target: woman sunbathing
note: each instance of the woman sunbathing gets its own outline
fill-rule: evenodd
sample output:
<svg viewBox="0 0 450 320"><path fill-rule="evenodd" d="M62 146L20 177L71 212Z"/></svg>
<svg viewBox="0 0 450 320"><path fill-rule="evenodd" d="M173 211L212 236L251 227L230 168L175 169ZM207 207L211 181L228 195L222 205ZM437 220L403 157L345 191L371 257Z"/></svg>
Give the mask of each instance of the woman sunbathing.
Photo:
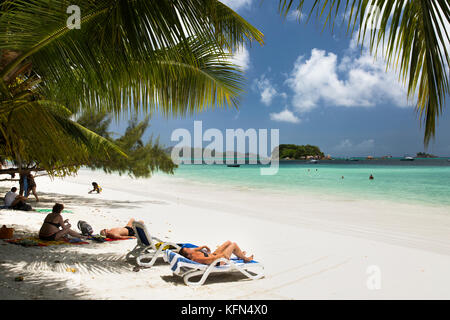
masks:
<svg viewBox="0 0 450 320"><path fill-rule="evenodd" d="M68 223L68 219L63 220L61 213L64 208L63 204L56 203L53 207L52 213L48 214L44 220L44 222L39 232L39 239L49 241L54 241L59 240L67 235L80 238L84 238L82 235L70 229L71 225Z"/></svg>
<svg viewBox="0 0 450 320"><path fill-rule="evenodd" d="M204 264L211 264L216 260L223 257L223 258L230 259L232 253L240 259L244 260L244 262L249 262L253 260L253 255L247 257L245 251L242 251L236 243L229 241L227 241L220 246L212 253L210 249L206 246L202 246L195 248L182 248L179 252L181 255L193 261Z"/></svg>

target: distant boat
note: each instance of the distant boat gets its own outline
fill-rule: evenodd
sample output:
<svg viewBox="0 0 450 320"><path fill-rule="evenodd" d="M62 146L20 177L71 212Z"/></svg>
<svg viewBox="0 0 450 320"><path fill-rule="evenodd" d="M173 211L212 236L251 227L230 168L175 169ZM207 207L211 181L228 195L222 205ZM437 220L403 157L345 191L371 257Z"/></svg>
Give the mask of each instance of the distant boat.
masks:
<svg viewBox="0 0 450 320"><path fill-rule="evenodd" d="M402 161L413 161L416 159L410 156L406 156L403 158L399 160Z"/></svg>
<svg viewBox="0 0 450 320"><path fill-rule="evenodd" d="M316 164L320 161L313 159L309 161L309 163L313 163Z"/></svg>
<svg viewBox="0 0 450 320"><path fill-rule="evenodd" d="M238 164L230 164L232 165L227 165L227 167L240 167L240 165Z"/></svg>
<svg viewBox="0 0 450 320"><path fill-rule="evenodd" d="M350 161L359 161L359 159L355 158L350 158Z"/></svg>

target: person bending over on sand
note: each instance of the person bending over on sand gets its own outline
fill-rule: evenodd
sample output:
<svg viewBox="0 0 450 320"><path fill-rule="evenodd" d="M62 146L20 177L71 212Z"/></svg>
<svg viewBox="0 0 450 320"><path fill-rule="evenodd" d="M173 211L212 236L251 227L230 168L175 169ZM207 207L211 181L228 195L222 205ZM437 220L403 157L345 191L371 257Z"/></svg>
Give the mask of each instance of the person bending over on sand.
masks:
<svg viewBox="0 0 450 320"><path fill-rule="evenodd" d="M99 193L103 190L102 189L96 182L92 182L93 190L92 190L88 192L89 194L93 192L95 192Z"/></svg>
<svg viewBox="0 0 450 320"><path fill-rule="evenodd" d="M107 238L114 239L124 239L135 238L135 233L132 227L132 223L136 220L133 217L126 225L125 227L120 227L109 229L102 229L100 232L101 235ZM145 223L142 221L137 221L139 222L143 224Z"/></svg>
<svg viewBox="0 0 450 320"><path fill-rule="evenodd" d="M37 195L36 188L36 184L33 176L29 170L28 172L22 173L21 172L19 181L20 187L20 195L24 195L27 199L29 195L32 192L36 199L36 202L39 202L39 199Z"/></svg>
<svg viewBox="0 0 450 320"><path fill-rule="evenodd" d="M39 202L39 199L36 190L36 184L34 178L34 176L30 173L29 172L27 176L28 184L28 191L27 195L30 196L28 195L32 192L35 198L36 198L36 202Z"/></svg>
<svg viewBox="0 0 450 320"><path fill-rule="evenodd" d="M39 232L39 238L42 240L51 241L55 241L59 240L67 235L74 237L81 238L86 238L77 232L70 229L71 225L68 223L68 219L64 220L61 214L64 208L64 204L56 203L53 207L52 212L47 215L41 228Z"/></svg>
<svg viewBox="0 0 450 320"><path fill-rule="evenodd" d="M212 253L210 249L206 246L202 246L195 248L182 248L179 253L183 256L193 261L204 264L209 264L213 263L217 259L222 258L230 259L231 255L233 254L245 262L249 262L253 260L253 255L247 257L246 252L241 250L235 242L227 241L220 246Z"/></svg>

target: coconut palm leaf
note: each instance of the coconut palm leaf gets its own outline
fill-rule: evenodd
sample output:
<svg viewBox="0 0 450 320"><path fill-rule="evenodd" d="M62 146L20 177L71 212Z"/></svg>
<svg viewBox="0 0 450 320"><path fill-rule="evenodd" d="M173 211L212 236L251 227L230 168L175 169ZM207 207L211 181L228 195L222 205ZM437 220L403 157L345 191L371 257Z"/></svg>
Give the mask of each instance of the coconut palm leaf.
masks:
<svg viewBox="0 0 450 320"><path fill-rule="evenodd" d="M67 0L0 0L0 131L4 142L0 147L1 155L30 162L37 161L51 171L66 165L88 163L94 156L102 154L105 161L109 152L121 153L116 146L70 120L69 116L84 110L111 112L117 117L128 108L149 113L159 110L167 116L197 112L209 108L237 105L243 82L242 71L228 61L230 52L246 40L262 42L263 34L218 0L79 0L76 4L81 10L81 29L71 29L67 22L67 8L74 3Z"/></svg>
<svg viewBox="0 0 450 320"><path fill-rule="evenodd" d="M407 85L409 98L413 98L417 95L417 109L421 120L425 126L424 141L426 145L435 137L436 123L444 108L447 96L450 92L449 79L449 68L450 62L449 47L450 39L448 29L450 25L450 4L448 0L350 0L342 1L315 0L309 13L309 18L316 11L316 17L321 18L325 17L325 25L334 23L339 17L339 12L348 19L347 30L351 33L358 29L358 41L362 46L367 39L372 53L376 56L379 50L383 54L389 66L395 68L399 73L401 80ZM306 7L306 1L280 0L279 7L281 13L285 15L292 10L304 11Z"/></svg>
<svg viewBox="0 0 450 320"><path fill-rule="evenodd" d="M188 50L186 45L180 44L172 48L157 50L148 54L144 61L135 61L124 64L119 61L112 63L113 57L101 61L93 68L78 68L72 72L68 72L47 76L38 86L41 95L55 101L59 101L75 112L88 109L118 114L128 108L134 111L144 111L150 113L158 111L167 116L175 116L195 113L210 108L228 106L237 107L244 82L244 78L239 68L231 64L228 60L230 55L222 52L213 43L200 41L196 39L188 39ZM103 77L99 76L99 72L95 72L91 70L104 68ZM56 59L51 67L59 68ZM96 90L91 89L96 86Z"/></svg>
<svg viewBox="0 0 450 320"><path fill-rule="evenodd" d="M55 112L56 106L49 107L39 101L22 103L21 106L0 114L0 135L4 143L0 144L0 153L3 157L16 160L20 159L24 163L32 163L51 173L67 173L82 164L87 162L90 157L94 155L107 158L111 155L127 158L120 148L108 140L85 128L64 116L66 110Z"/></svg>
<svg viewBox="0 0 450 320"><path fill-rule="evenodd" d="M68 28L66 9L72 1L60 0L32 0L28 1L12 0L3 5L11 4L0 16L0 48L21 53L0 71L0 80L6 83L28 64L32 65L33 70L48 84L58 84L64 92L73 93L70 80L76 79L84 82L83 90L77 92L81 99L71 94L69 101L84 108L107 104L114 105L118 113L122 104L128 103L148 109L158 104L167 103L169 99L160 99L163 89L159 88L159 95L143 96L143 90L153 92L155 86L144 80L138 87L136 83L136 67L150 69L155 68L155 56L162 57L161 51L171 51L164 58L194 66L197 62L196 47L190 47L194 42L187 39L194 37L198 43L208 44L219 58L225 59L224 49L232 50L247 39L262 42L262 34L233 11L217 0L163 0L159 1L129 0L77 1L82 13L81 30ZM237 94L237 91L207 97L213 103L225 101L232 102L231 96ZM175 105L181 114L186 107L185 101L172 99L168 109L172 110ZM205 99L191 100L199 105L187 108L193 110L201 110L211 105L200 105ZM171 64L172 74L177 72L175 64ZM206 94L198 90L198 97ZM155 71L151 71L155 77L159 74ZM231 79L225 75L222 80ZM105 104L105 96L110 97ZM130 84L130 80L134 82L135 86ZM173 87L168 90L179 90Z"/></svg>
<svg viewBox="0 0 450 320"><path fill-rule="evenodd" d="M142 139L149 125L150 116L146 116L142 121L138 121L135 115L130 122L124 134L118 138L114 139L110 138L115 144L125 151L128 157L113 156L109 158L92 156L88 166L94 169L102 169L107 173L116 172L120 174L127 174L132 177L150 177L154 171L160 170L166 173L173 173L176 166L170 157L170 154L159 143L158 139L154 140L152 136L147 142ZM103 126L102 123L109 123L111 118L106 114L85 112L76 120L83 126L89 128L97 133L103 132L106 136L110 136Z"/></svg>

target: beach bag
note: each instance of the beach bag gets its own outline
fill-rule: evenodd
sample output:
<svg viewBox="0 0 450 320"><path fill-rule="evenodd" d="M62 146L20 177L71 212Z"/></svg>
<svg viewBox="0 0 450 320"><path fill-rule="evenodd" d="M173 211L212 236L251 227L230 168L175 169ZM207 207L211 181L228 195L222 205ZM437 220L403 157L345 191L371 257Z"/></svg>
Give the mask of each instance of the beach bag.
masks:
<svg viewBox="0 0 450 320"><path fill-rule="evenodd" d="M92 235L93 231L93 229L86 221L82 221L80 220L77 225L79 230L81 231L82 235L89 236L87 235Z"/></svg>
<svg viewBox="0 0 450 320"><path fill-rule="evenodd" d="M32 209L31 205L24 203L26 202L20 201L18 204L11 208L15 210L27 211L31 211Z"/></svg>
<svg viewBox="0 0 450 320"><path fill-rule="evenodd" d="M12 228L7 228L6 225L3 225L1 229L0 227L0 239L9 239L13 238L14 229Z"/></svg>

